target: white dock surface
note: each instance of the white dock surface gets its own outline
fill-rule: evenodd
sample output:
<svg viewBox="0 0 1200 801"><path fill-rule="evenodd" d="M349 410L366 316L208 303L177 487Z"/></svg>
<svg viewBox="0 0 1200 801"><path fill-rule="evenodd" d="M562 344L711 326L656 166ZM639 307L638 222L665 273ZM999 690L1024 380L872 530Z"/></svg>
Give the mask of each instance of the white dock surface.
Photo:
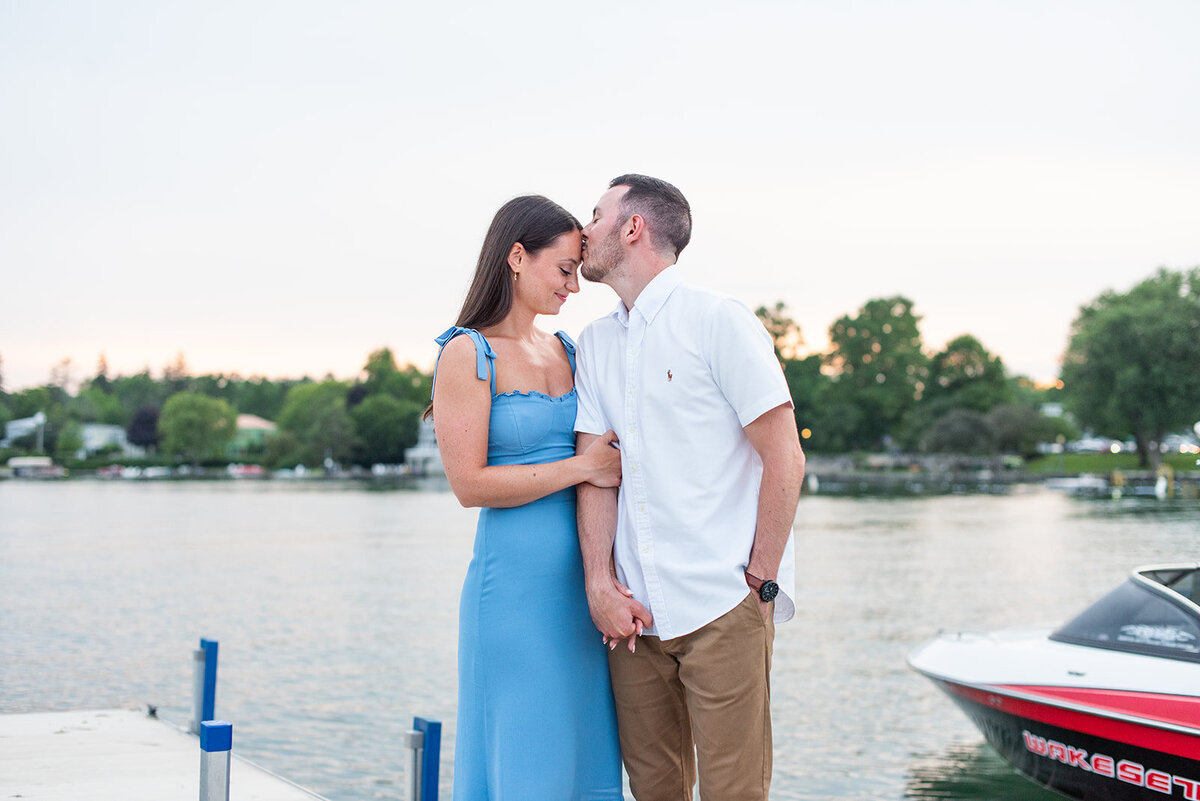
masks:
<svg viewBox="0 0 1200 801"><path fill-rule="evenodd" d="M0 715L0 800L39 801L197 801L199 794L200 740L140 711L122 710L79 711ZM316 796L237 758L237 728L233 733L233 757L230 769L230 798L239 801L312 801Z"/></svg>

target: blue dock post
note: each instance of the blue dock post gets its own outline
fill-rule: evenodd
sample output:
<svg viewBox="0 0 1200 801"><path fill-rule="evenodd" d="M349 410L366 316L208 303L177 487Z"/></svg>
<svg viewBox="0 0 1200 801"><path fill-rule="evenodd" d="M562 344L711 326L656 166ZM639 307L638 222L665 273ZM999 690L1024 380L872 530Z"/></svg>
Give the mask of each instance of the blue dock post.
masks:
<svg viewBox="0 0 1200 801"><path fill-rule="evenodd" d="M229 801L232 736L232 724L225 721L205 721L200 724L200 735L201 757L199 791L199 801Z"/></svg>
<svg viewBox="0 0 1200 801"><path fill-rule="evenodd" d="M413 752L410 767L410 801L437 801L439 773L441 722L414 716L413 729L405 734L406 746Z"/></svg>
<svg viewBox="0 0 1200 801"><path fill-rule="evenodd" d="M202 722L215 719L215 697L217 672L218 642L201 638L199 650L194 651L194 709L191 732L200 734Z"/></svg>

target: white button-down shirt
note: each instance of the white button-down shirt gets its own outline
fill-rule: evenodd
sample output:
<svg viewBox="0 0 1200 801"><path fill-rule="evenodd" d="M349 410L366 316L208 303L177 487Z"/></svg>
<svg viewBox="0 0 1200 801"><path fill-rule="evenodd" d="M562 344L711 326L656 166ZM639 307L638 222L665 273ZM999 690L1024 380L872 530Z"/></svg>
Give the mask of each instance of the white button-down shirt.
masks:
<svg viewBox="0 0 1200 801"><path fill-rule="evenodd" d="M654 626L645 632L668 640L694 631L733 609L749 592L744 576L755 534L762 463L742 428L767 411L792 401L768 332L751 311L737 300L682 284L678 266L671 266L652 279L629 310L621 302L613 313L590 324L580 335L576 381L579 402L575 431L598 435L612 428L621 440L622 472L614 550L618 577L653 614ZM790 536L776 580L782 589L775 605L775 622L784 622L794 615L795 556L793 540Z"/></svg>

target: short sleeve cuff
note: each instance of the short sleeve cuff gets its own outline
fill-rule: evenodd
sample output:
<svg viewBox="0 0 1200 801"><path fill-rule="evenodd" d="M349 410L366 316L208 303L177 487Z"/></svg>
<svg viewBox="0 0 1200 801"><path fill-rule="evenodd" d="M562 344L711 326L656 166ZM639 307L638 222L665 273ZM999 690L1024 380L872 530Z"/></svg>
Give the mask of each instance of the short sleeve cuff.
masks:
<svg viewBox="0 0 1200 801"><path fill-rule="evenodd" d="M794 404L786 388L784 388L743 409L738 409L738 419L743 428L756 420L765 413L779 406L786 405L794 409ZM579 430L577 421L576 430Z"/></svg>
<svg viewBox="0 0 1200 801"><path fill-rule="evenodd" d="M574 429L576 433L599 435L604 434L608 429L601 425L592 421L586 421L578 418L575 423Z"/></svg>

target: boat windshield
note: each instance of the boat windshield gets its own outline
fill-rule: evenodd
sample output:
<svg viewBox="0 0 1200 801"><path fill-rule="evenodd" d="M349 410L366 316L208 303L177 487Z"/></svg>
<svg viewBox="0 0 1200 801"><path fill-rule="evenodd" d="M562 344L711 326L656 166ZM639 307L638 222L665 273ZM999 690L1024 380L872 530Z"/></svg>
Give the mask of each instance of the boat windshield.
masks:
<svg viewBox="0 0 1200 801"><path fill-rule="evenodd" d="M1200 606L1200 568L1192 567L1184 567L1182 568L1165 568L1139 571L1141 575L1168 588L1194 603Z"/></svg>
<svg viewBox="0 0 1200 801"><path fill-rule="evenodd" d="M1200 661L1200 621L1194 609L1165 593L1161 594L1131 578L1051 635L1050 640L1191 661ZM1170 588L1194 603L1197 596L1196 571L1192 570L1189 575L1171 575L1176 584L1172 585L1152 574L1142 575ZM1172 574L1189 573L1176 570Z"/></svg>

